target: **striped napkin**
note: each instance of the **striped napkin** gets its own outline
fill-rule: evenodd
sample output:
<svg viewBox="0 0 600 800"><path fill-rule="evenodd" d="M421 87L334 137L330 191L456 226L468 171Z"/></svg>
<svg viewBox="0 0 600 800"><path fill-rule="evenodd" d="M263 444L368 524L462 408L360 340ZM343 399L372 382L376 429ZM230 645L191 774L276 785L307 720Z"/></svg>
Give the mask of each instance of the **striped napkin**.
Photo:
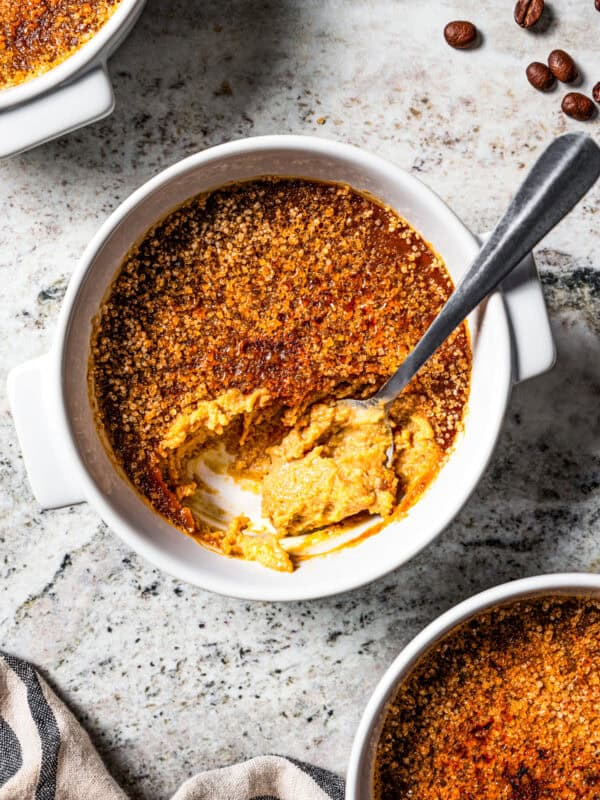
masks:
<svg viewBox="0 0 600 800"><path fill-rule="evenodd" d="M88 736L74 717L30 664L9 655L0 655L0 800L128 800L125 794L107 772ZM256 758L237 765L198 774L185 782L173 796L171 800L344 800L344 784L341 778L317 767L284 757L271 755Z"/></svg>

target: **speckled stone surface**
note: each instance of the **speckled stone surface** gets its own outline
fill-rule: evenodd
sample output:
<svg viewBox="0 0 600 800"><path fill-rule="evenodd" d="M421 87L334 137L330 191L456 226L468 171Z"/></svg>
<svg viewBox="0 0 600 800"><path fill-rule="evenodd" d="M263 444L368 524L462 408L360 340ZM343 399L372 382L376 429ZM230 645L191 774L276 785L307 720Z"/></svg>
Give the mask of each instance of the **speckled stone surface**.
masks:
<svg viewBox="0 0 600 800"><path fill-rule="evenodd" d="M343 773L357 722L373 686L404 643L443 610L476 591L506 580L548 571L600 569L600 185L537 251L560 356L554 372L516 388L495 458L466 508L439 540L402 569L360 591L322 601L286 605L241 602L212 595L162 575L123 546L88 506L42 513L30 494L5 395L1 391L0 532L0 646L37 664L84 723L112 773L133 798L166 799L191 773L263 753L286 753ZM114 207L154 172L203 147L241 136L278 132L312 134L359 144L416 173L446 199L474 230L492 227L528 164L553 135L584 128L598 138L600 123L576 124L560 114L563 86L544 96L525 82L524 67L559 45L574 54L584 74L587 92L600 77L597 49L600 21L592 0L554 0L545 33L523 32L512 20L512 3L369 0L239 1L150 0L137 28L110 62L117 100L116 112L107 120L0 165L0 362L3 386L7 369L48 349L67 280L87 241ZM484 33L483 46L472 52L452 52L441 39L444 23L453 18L472 19Z"/></svg>

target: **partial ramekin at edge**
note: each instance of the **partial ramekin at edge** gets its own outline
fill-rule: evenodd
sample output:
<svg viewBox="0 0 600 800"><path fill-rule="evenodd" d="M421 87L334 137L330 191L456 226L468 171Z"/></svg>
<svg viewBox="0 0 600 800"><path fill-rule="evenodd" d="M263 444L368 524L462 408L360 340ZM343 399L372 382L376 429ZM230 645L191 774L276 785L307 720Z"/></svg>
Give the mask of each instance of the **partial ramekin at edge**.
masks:
<svg viewBox="0 0 600 800"><path fill-rule="evenodd" d="M387 708L401 684L421 658L442 639L467 620L487 610L526 598L544 595L555 595L600 596L600 575L584 573L558 573L525 578L496 586L473 596L460 603L438 617L406 645L381 678L367 704L354 738L347 774L345 800L373 800L373 783L376 749L385 718Z"/></svg>
<svg viewBox="0 0 600 800"><path fill-rule="evenodd" d="M346 591L367 583L400 566L431 542L450 523L476 487L494 449L513 384L547 370L554 362L554 346L535 265L529 257L516 269L503 291L497 292L468 318L474 355L470 396L464 431L434 483L402 519L389 523L380 532L354 546L301 562L293 574L280 573L237 559L229 559L203 548L155 513L119 473L104 448L95 425L88 394L87 371L92 321L126 253L158 219L192 196L227 184L270 174L346 183L390 205L423 235L441 256L456 283L478 251L479 243L447 205L415 177L389 162L356 147L312 137L268 136L237 141L200 152L168 168L137 190L111 214L88 246L72 278L61 309L54 346L48 354L14 369L9 378L10 402L30 481L37 500L46 509L88 500L110 527L132 548L161 569L198 586L227 595L271 601L310 599Z"/></svg>
<svg viewBox="0 0 600 800"><path fill-rule="evenodd" d="M117 9L93 37L65 60L45 73L12 87L0 89L0 159L15 155L106 117L114 109L114 96L107 68L107 59L128 35L142 11L146 0L121 0Z"/></svg>

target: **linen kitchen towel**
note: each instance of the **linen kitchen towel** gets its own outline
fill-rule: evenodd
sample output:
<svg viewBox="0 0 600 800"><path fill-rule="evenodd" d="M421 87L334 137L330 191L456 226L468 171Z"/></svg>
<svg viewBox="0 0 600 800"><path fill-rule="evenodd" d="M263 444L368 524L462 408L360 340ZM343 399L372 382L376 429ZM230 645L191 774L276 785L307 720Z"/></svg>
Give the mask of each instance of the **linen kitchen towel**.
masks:
<svg viewBox="0 0 600 800"><path fill-rule="evenodd" d="M12 656L0 654L0 800L128 800L126 795L108 773L87 735L75 718L31 665ZM171 800L343 800L344 787L342 778L319 768L284 757L271 755L256 758L237 765L198 774L185 782Z"/></svg>

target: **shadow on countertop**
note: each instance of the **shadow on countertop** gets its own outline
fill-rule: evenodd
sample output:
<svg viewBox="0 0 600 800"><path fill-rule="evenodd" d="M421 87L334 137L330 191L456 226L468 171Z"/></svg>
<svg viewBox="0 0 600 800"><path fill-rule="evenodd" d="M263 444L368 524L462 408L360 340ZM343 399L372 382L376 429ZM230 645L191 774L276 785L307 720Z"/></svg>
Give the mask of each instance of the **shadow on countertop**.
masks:
<svg viewBox="0 0 600 800"><path fill-rule="evenodd" d="M302 47L303 7L290 1L230 0L226 2L183 0L149 0L133 32L108 62L117 104L114 113L104 120L23 155L40 170L63 174L68 163L74 170L103 172L108 176L122 174L128 184L128 174L138 173L132 186L185 156L211 145L253 134L263 109L268 109L269 119L280 108L282 130L289 110L290 95L296 100L303 91L296 86L290 66L294 49Z"/></svg>
<svg viewBox="0 0 600 800"><path fill-rule="evenodd" d="M414 607L415 629L423 626L437 614L477 592L503 582L542 573L600 570L600 267L543 272L542 281L550 310L558 353L556 366L550 372L515 387L495 454L481 482L460 515L438 539L404 567L361 591L379 608L375 613L389 618L389 638L402 646L408 639L405 614L400 622L393 609Z"/></svg>

